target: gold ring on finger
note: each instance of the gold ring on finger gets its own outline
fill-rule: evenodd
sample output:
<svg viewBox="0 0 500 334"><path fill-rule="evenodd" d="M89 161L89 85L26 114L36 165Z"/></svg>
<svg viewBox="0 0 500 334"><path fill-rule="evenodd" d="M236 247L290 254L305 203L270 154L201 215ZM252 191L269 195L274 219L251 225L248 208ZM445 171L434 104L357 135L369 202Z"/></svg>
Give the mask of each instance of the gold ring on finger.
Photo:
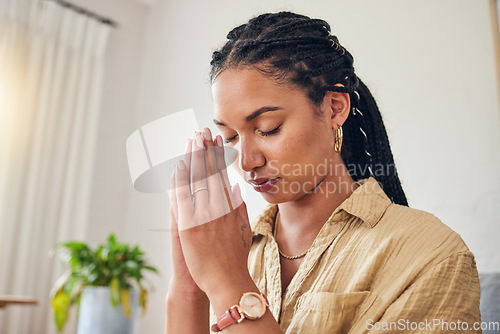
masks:
<svg viewBox="0 0 500 334"><path fill-rule="evenodd" d="M194 197L196 193L203 190L207 190L208 192L208 187L201 187L199 188L198 188L194 191L193 191L191 196Z"/></svg>

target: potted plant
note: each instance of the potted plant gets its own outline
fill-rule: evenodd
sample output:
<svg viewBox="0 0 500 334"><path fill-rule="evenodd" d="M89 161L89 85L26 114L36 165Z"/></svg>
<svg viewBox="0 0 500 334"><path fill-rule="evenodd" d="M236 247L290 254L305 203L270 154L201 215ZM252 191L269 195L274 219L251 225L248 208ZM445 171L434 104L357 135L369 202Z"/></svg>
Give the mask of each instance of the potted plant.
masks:
<svg viewBox="0 0 500 334"><path fill-rule="evenodd" d="M63 248L65 252L61 253L61 261L70 268L60 276L53 288L51 294L51 303L57 328L60 333L68 319L71 306L77 303L79 316L78 323L78 333L104 333L108 334L119 333L132 333L137 324L136 320L138 305L144 310L146 306L147 291L143 284L143 271L149 271L157 273L157 269L147 264L143 257L144 253L136 246L132 248L127 244L117 242L115 237L112 233L105 242L93 250L84 243L80 242L67 242L56 245L56 248Z"/></svg>

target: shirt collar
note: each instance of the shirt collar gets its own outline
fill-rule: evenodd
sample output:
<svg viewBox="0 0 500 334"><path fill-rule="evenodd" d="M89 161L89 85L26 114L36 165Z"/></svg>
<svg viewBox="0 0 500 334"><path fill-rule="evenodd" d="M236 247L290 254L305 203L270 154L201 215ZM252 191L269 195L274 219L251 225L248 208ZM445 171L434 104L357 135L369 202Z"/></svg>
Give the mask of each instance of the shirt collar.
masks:
<svg viewBox="0 0 500 334"><path fill-rule="evenodd" d="M387 196L375 178L371 177L361 180L357 182L360 186L345 200L337 207L327 221L327 223L332 223L346 219L349 216L354 216L359 218L371 228L375 226L384 214L391 201ZM278 204L269 204L260 215L255 218L252 223L252 233L266 235L271 234L278 208Z"/></svg>

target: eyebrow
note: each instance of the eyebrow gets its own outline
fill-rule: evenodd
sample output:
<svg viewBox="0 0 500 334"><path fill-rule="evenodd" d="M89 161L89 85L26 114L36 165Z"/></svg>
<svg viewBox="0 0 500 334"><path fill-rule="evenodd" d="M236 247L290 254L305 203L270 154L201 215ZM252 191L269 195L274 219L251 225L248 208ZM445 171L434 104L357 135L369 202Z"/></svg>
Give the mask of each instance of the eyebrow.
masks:
<svg viewBox="0 0 500 334"><path fill-rule="evenodd" d="M261 114L272 111L280 110L282 109L281 107L271 106L265 106L256 110L249 115L245 117L245 121L249 122L261 115ZM225 126L226 126L226 124L222 122L215 119L213 120L216 125Z"/></svg>

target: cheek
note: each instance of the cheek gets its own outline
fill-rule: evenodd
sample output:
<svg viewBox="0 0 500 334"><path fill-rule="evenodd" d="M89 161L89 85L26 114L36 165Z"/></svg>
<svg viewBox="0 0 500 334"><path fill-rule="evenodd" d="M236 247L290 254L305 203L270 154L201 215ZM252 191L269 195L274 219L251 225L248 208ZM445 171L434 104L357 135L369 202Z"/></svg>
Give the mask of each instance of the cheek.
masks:
<svg viewBox="0 0 500 334"><path fill-rule="evenodd" d="M302 128L301 131L297 131L295 135L290 138L288 146L299 159L299 160L308 159L314 159L315 156L323 156L328 151L330 146L333 148L333 144L331 134L323 124L318 124L315 126L310 126L306 129Z"/></svg>
<svg viewBox="0 0 500 334"><path fill-rule="evenodd" d="M331 136L327 129L322 128L318 128L305 131L297 135L287 148L288 149L280 154L287 154L287 161L293 161L295 171L298 170L303 171L295 177L303 177L308 178L316 175L324 176L324 171L318 167L327 164L334 154Z"/></svg>

